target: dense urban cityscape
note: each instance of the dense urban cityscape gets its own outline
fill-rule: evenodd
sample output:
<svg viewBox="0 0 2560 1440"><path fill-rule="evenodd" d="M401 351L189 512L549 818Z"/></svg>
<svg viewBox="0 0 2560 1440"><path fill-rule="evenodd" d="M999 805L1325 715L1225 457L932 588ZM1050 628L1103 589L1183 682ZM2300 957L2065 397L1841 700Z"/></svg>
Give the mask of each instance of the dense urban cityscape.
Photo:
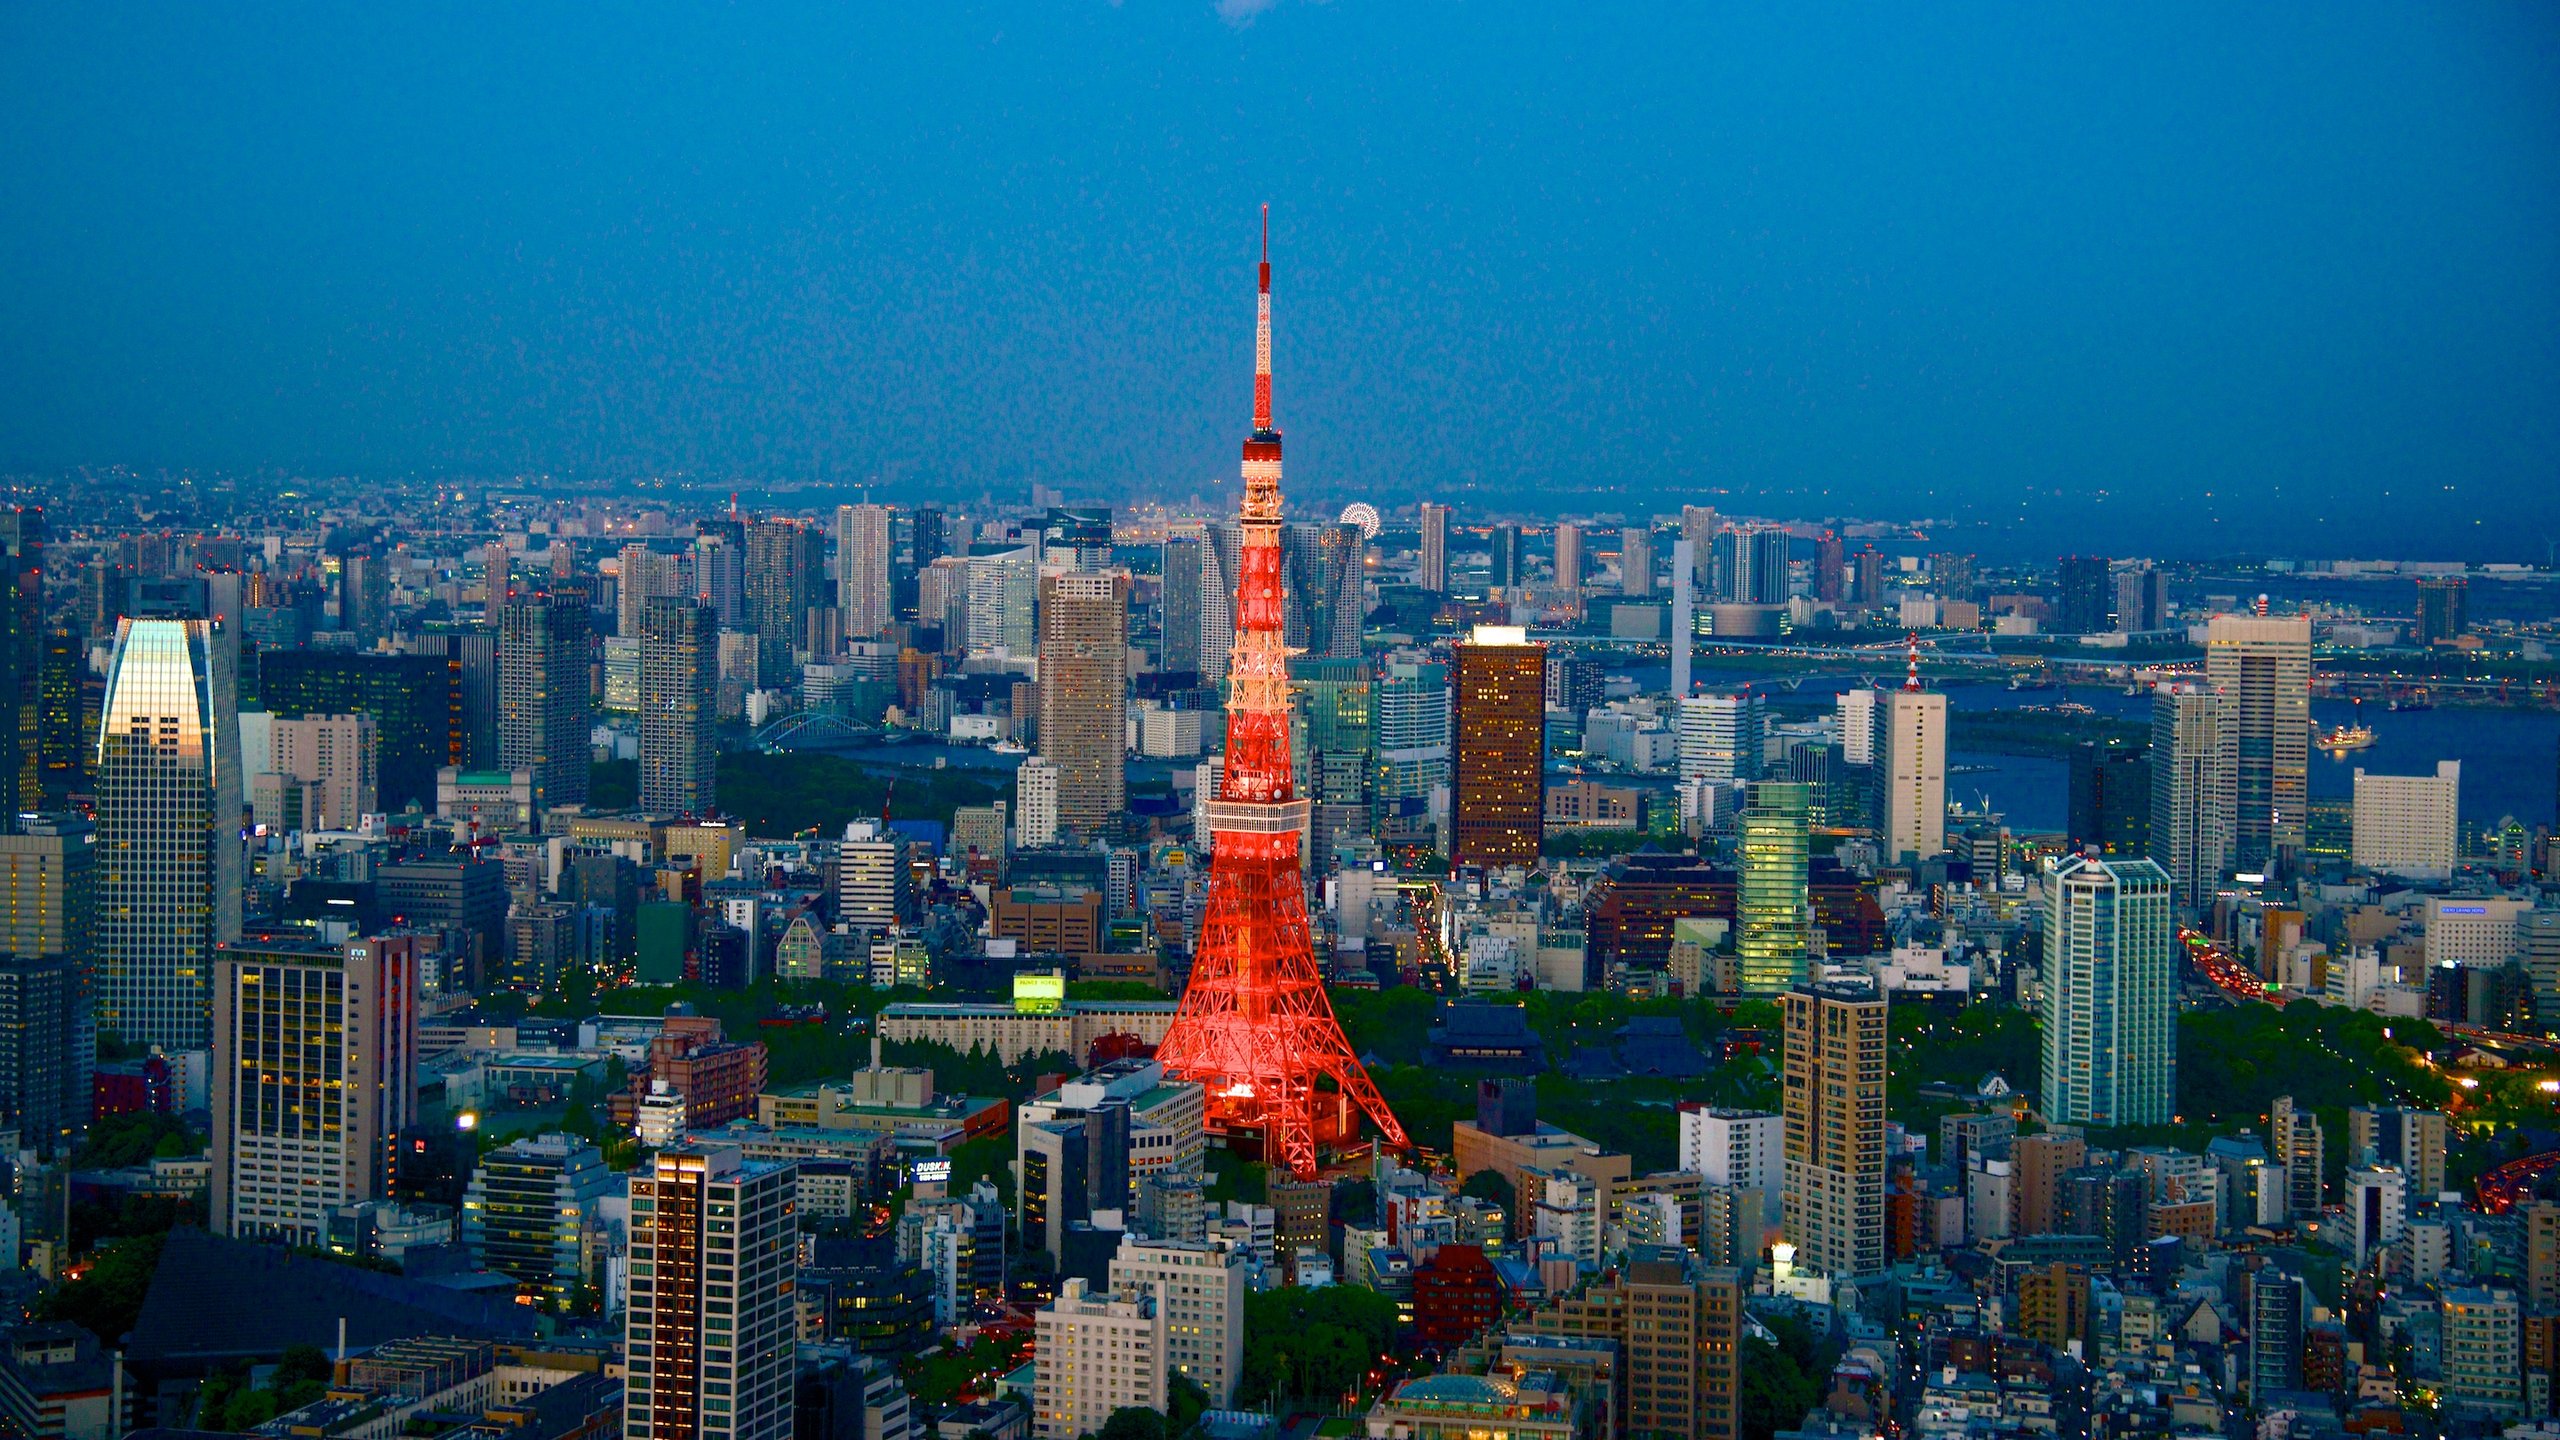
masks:
<svg viewBox="0 0 2560 1440"><path fill-rule="evenodd" d="M1161 258L1169 308L1203 285L1234 364L1190 377L1226 427L1216 477L1087 477L1041 399L982 422L1036 450L1020 479L853 477L826 465L46 463L54 401L0 398L0 1440L2026 1440L2560 1439L2560 576L2548 465L2455 481L2395 471L2419 507L2254 497L2301 520L2235 538L2214 490L2120 494L2084 476L1944 507L1705 464L1592 483L1416 451L1393 484L1283 470L1308 311L1338 327L1387 289L1279 191L1221 202L1213 254ZM1240 57L1375 18L1228 0L1196 18ZM1057 214L1059 270L1103 262L1104 219ZM865 370L880 429L944 425ZM11 305L0 343L39 387L38 324ZM1301 243L1365 296L1302 300ZM353 412L438 388L424 376L329 398ZM77 47L25 14L4 23L41 56ZM2432 549L2449 516L2487 520L2476 546ZM285 397L274 356L243 347L242 373Z"/></svg>

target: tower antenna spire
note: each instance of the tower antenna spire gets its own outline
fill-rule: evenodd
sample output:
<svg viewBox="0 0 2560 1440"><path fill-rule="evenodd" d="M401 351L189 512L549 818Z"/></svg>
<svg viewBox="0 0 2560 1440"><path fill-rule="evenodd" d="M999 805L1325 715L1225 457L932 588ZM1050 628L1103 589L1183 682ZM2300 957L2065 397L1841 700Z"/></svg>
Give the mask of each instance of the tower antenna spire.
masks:
<svg viewBox="0 0 2560 1440"><path fill-rule="evenodd" d="M1266 202L1261 209L1262 233L1258 281L1253 431L1258 436L1273 432L1272 391L1272 351L1271 272L1269 245L1269 206Z"/></svg>
<svg viewBox="0 0 2560 1440"><path fill-rule="evenodd" d="M1908 633L1908 658L1906 680L1902 688L1906 691L1917 692L1923 689L1919 674L1919 654L1916 630Z"/></svg>

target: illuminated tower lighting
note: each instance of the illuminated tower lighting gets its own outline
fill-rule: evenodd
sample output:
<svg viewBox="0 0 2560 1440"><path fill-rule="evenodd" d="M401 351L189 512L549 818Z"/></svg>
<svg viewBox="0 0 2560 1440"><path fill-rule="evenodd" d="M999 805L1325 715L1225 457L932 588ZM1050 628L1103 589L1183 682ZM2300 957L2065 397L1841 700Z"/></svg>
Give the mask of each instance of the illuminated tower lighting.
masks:
<svg viewBox="0 0 2560 1440"><path fill-rule="evenodd" d="M1227 746L1218 795L1202 805L1215 842L1202 927L1189 984L1158 1056L1170 1075L1204 1084L1213 1129L1261 1135L1265 1157L1307 1178L1317 1170L1319 1080L1327 1078L1398 1148L1408 1139L1352 1050L1333 1013L1311 953L1300 854L1310 803L1295 792L1290 753L1290 710L1283 609L1281 438L1272 417L1270 272L1266 205L1258 289L1253 431L1243 444L1241 528L1227 707Z"/></svg>

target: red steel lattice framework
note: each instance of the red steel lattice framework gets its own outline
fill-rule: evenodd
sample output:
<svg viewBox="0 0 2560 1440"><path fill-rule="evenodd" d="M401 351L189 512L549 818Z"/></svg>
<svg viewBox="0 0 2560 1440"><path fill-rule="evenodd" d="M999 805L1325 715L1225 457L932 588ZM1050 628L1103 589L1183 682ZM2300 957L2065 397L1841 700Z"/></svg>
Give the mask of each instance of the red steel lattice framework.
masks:
<svg viewBox="0 0 2560 1440"><path fill-rule="evenodd" d="M1408 1144L1404 1132L1346 1041L1313 961L1299 852L1309 802L1296 794L1290 756L1290 712L1283 612L1281 437L1272 420L1270 266L1265 205L1257 310L1254 427L1241 452L1244 488L1224 767L1218 795L1204 803L1213 841L1208 889L1191 978L1158 1057L1170 1075L1204 1084L1212 1127L1261 1134L1265 1155L1305 1179L1317 1173L1318 1080L1329 1077L1395 1147Z"/></svg>

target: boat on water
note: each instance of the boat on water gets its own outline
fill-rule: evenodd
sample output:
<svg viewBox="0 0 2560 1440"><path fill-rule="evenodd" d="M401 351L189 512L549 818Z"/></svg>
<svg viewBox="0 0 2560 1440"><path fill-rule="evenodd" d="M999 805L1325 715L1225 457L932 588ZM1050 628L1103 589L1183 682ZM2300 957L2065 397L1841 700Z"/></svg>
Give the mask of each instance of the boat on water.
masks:
<svg viewBox="0 0 2560 1440"><path fill-rule="evenodd" d="M1028 747L1014 741L999 741L988 746L992 753L1003 755L1025 755L1029 753Z"/></svg>
<svg viewBox="0 0 2560 1440"><path fill-rule="evenodd" d="M2375 743L2375 733L2370 727L2359 725L2347 725L2323 732L2314 726L2313 742L2316 748L2337 755L2368 748Z"/></svg>
<svg viewBox="0 0 2560 1440"><path fill-rule="evenodd" d="M2431 700L2422 695L2403 698L2394 698L2388 702L2388 710L2395 712L2408 712L2432 710L2434 707Z"/></svg>

